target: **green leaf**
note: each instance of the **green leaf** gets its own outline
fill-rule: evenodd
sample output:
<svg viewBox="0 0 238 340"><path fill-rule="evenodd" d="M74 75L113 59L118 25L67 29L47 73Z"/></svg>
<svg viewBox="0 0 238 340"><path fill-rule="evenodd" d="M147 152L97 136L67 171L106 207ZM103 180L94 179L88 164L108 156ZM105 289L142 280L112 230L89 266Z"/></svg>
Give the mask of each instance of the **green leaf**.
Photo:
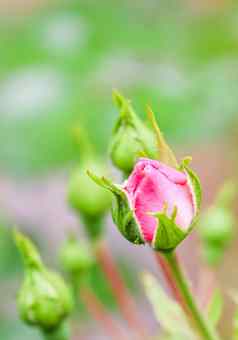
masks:
<svg viewBox="0 0 238 340"><path fill-rule="evenodd" d="M142 278L146 293L147 296L154 309L155 315L158 321L161 325L163 329L168 335L165 339L182 340L186 339L193 340L198 339L196 335L188 323L187 318L180 306L168 296L155 278L150 273L145 273Z"/></svg>
<svg viewBox="0 0 238 340"><path fill-rule="evenodd" d="M218 289L216 289L213 293L213 295L210 302L208 306L208 318L210 322L213 326L216 326L219 321L220 320L223 308L223 298L220 290Z"/></svg>

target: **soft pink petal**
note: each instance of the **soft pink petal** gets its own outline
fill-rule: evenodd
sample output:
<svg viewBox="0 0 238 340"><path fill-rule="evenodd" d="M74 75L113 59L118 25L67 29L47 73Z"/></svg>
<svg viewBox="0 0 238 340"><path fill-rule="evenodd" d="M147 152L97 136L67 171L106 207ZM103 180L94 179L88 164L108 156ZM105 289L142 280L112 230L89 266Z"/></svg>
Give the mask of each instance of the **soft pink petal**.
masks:
<svg viewBox="0 0 238 340"><path fill-rule="evenodd" d="M127 193L132 207L144 237L146 241L151 242L158 222L156 218L148 214L150 213L162 211L165 204L167 205L167 215L171 215L175 206L177 207L178 213L177 211L176 223L185 230L190 226L194 216L194 207L192 195L187 180L187 175L157 161L146 159L140 159L136 165L134 171L125 184L124 187Z"/></svg>
<svg viewBox="0 0 238 340"><path fill-rule="evenodd" d="M183 172L177 171L177 170L167 166L167 165L160 163L159 167L159 171L163 174L172 182L176 184L180 184L182 185L186 184L187 180L186 176Z"/></svg>

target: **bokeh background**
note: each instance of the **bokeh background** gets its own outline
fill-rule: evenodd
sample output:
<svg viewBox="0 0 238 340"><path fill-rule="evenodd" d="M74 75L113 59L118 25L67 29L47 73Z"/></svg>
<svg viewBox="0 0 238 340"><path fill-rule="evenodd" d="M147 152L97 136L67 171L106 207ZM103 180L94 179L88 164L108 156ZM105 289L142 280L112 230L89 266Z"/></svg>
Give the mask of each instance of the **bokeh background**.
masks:
<svg viewBox="0 0 238 340"><path fill-rule="evenodd" d="M146 104L151 105L156 113L162 130L180 157L192 154L194 167L201 177L204 190L204 207L211 203L217 190L226 178L237 176L238 79L238 9L235 1L215 0L182 0L178 1L156 0L71 0L63 1L31 0L0 0L0 222L0 283L1 291L0 314L0 338L4 340L40 340L37 331L26 328L18 319L15 306L15 297L22 271L20 259L11 239L11 227L16 225L31 235L37 242L47 263L59 268L57 252L68 230L78 230L80 237L84 237L77 220L67 206L65 197L69 173L79 156L71 135L71 128L79 122L85 127L99 154L106 154L112 128L118 113L111 99L112 88L116 88L131 99L139 115L144 118ZM120 237L108 216L107 223L107 237L115 256L120 264L129 286L136 292L142 313L152 328L156 330L156 325L151 308L146 299L140 286L139 275L142 267L157 273L154 261L148 249L133 247ZM228 290L237 287L237 248L235 240L218 274L222 288ZM104 339L105 335L99 325L86 316L82 307L78 317L78 331L84 339ZM181 247L181 252L188 270L193 274L192 268L197 256L196 248L197 240L194 236ZM97 268L94 274L98 280L95 289L104 303L116 314L115 304ZM230 327L229 317L232 307L227 304L227 321L222 324L222 330L226 335Z"/></svg>

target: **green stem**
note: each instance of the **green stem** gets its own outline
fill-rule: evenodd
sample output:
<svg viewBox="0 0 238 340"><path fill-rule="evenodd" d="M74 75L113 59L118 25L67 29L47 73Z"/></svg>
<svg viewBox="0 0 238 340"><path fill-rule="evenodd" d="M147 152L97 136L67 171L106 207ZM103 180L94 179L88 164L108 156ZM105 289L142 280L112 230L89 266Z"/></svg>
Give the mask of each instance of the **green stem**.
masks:
<svg viewBox="0 0 238 340"><path fill-rule="evenodd" d="M43 331L43 339L46 340L70 340L70 332L68 323L64 322L66 323L63 323L57 328L53 330L45 331Z"/></svg>
<svg viewBox="0 0 238 340"><path fill-rule="evenodd" d="M187 280L184 275L179 264L174 252L169 252L164 254L165 258L166 258L172 273L177 286L181 294L186 305L186 312L189 313L189 316L200 335L201 339L208 340L218 340L220 339L215 330L204 317L198 307L188 285Z"/></svg>
<svg viewBox="0 0 238 340"><path fill-rule="evenodd" d="M103 222L103 216L97 217L81 216L86 228L86 231L88 235L90 240L94 242L101 238L104 229Z"/></svg>

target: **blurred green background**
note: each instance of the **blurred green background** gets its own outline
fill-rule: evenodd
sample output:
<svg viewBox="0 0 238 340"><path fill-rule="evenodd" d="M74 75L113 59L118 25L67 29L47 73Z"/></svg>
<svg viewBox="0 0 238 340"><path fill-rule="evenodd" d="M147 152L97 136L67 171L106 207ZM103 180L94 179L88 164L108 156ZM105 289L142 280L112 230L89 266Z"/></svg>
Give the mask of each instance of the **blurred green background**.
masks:
<svg viewBox="0 0 238 340"><path fill-rule="evenodd" d="M32 172L39 172L63 166L74 158L76 154L71 142L69 128L78 120L83 122L100 151L105 151L116 114L111 99L111 88L118 88L131 98L140 114L144 114L146 104L150 104L158 114L161 126L168 137L179 143L192 143L205 138L212 138L226 128L237 110L236 94L238 89L238 70L237 66L238 40L237 13L232 6L203 10L199 6L192 8L175 1L121 1L117 4L113 1L71 1L55 1L49 6L39 6L26 15L27 2L11 13L11 0L8 4L8 14L2 14L0 37L1 58L0 69L1 80L0 89L0 112L1 116L0 135L0 154L1 168L14 173L28 174Z"/></svg>
<svg viewBox="0 0 238 340"><path fill-rule="evenodd" d="M202 0L198 1L136 0L111 1L107 0L28 1L0 0L0 177L1 189L0 211L4 225L23 224L27 219L23 213L18 214L18 204L24 205L31 215L29 202L38 198L34 195L25 201L18 191L13 195L10 188L20 184L20 189L31 188L32 181L43 181L50 176L52 182L62 169L69 169L78 158L78 151L72 140L71 129L78 121L85 126L99 153L106 153L113 125L117 116L117 111L111 100L112 89L116 88L132 100L137 112L144 117L147 103L152 106L159 120L161 128L169 140L179 149L191 150L211 144L219 145L233 134L237 119L238 101L238 6L231 1ZM6 340L37 339L37 334L27 329L17 320L14 303L16 283L21 267L8 230L2 227L0 238L0 271L1 291L10 291L0 302L0 338ZM34 216L34 208L27 229L35 233L34 226L40 226L39 217ZM48 189L48 183L43 188Z"/></svg>

